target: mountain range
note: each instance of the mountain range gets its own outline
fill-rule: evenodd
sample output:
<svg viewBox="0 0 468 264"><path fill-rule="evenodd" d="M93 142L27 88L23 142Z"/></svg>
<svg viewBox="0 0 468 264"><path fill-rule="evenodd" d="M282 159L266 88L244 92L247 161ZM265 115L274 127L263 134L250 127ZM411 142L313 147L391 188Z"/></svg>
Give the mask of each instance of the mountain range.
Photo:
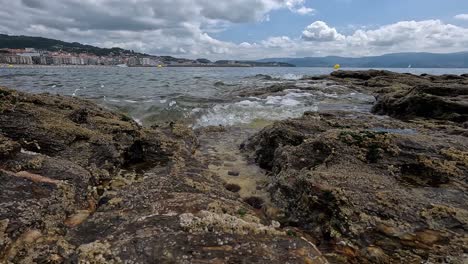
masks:
<svg viewBox="0 0 468 264"><path fill-rule="evenodd" d="M362 57L358 58L333 56L321 57L288 58L272 58L259 60L259 62L279 62L288 63L300 67L332 67L337 64L341 64L341 67L360 68L368 68L372 67L381 68L404 68L408 67L419 68L468 68L468 52L449 53L445 54L433 53L418 53L396 53L377 56Z"/></svg>

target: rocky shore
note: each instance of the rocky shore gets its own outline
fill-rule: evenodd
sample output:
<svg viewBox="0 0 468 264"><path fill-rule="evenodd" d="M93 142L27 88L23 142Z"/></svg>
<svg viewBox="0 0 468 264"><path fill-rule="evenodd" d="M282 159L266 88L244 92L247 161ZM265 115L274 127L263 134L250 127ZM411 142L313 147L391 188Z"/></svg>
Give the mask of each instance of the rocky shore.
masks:
<svg viewBox="0 0 468 264"><path fill-rule="evenodd" d="M338 71L330 75L306 78L310 86L293 88L307 90L319 82L345 86L377 98L371 112L307 112L300 118L276 122L262 129L211 127L193 130L175 122L163 127L142 127L125 115L111 112L85 100L61 96L27 94L0 87L0 263L464 263L468 255L468 191L468 75L419 76L381 71L346 72ZM237 96L263 96L281 94L291 86L276 85L272 87L241 92Z"/></svg>

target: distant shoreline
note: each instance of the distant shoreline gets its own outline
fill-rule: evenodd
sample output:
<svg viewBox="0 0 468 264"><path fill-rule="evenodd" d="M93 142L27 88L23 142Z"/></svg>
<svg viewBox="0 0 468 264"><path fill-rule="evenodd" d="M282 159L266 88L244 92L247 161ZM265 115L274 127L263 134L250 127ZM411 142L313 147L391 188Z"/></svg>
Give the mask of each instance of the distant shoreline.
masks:
<svg viewBox="0 0 468 264"><path fill-rule="evenodd" d="M164 68L327 68L331 69L334 67L319 66L321 67L303 66L290 67L282 66L257 66L235 65L167 65L162 67L152 66L134 66L122 67L125 68L155 68L159 69ZM10 64L14 67L11 68L99 68L103 67L108 68L120 68L116 65L36 65L14 64ZM400 67L342 67L342 69L354 70L369 69L407 69ZM415 67L413 68L407 68L410 69L466 69L468 73L468 67L460 67L456 68L444 67ZM10 68L8 64L0 64L0 69L6 68Z"/></svg>
<svg viewBox="0 0 468 264"><path fill-rule="evenodd" d="M296 67L274 66L259 66L237 65L179 65L167 65L162 67L152 66L134 66L120 67L116 65L36 65L14 64L10 64L15 68L85 68L89 67L94 68L100 67L123 68L159 68L157 69L164 68L294 68ZM0 68L12 68L7 64L0 64Z"/></svg>

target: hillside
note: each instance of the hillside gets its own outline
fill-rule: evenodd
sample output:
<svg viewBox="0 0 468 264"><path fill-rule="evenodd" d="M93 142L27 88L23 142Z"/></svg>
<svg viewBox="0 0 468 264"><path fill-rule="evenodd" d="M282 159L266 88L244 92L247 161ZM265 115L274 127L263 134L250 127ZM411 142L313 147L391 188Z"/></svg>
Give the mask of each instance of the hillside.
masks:
<svg viewBox="0 0 468 264"><path fill-rule="evenodd" d="M72 43L63 41L45 38L41 37L21 36L13 36L2 34L0 34L0 48L9 48L16 49L33 48L42 50L53 51L57 51L61 50L66 52L81 53L88 53L93 54L99 56L104 56L124 54L133 54L134 52L129 50L125 50L117 47L113 48L101 48L89 45L86 45L75 42Z"/></svg>
<svg viewBox="0 0 468 264"><path fill-rule="evenodd" d="M333 56L323 57L288 58L275 58L258 60L261 62L274 62L272 61L289 63L299 67L331 67L336 64L340 64L343 67L366 68L372 67L385 68L405 68L409 66L416 68L468 68L468 52L461 52L457 53L442 54L428 53L402 53L388 54L380 56L373 56L357 58Z"/></svg>

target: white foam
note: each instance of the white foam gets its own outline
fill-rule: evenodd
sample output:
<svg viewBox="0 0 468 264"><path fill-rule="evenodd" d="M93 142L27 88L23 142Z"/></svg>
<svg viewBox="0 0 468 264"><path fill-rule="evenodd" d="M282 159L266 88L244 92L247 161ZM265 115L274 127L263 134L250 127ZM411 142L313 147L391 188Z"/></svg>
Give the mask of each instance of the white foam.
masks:
<svg viewBox="0 0 468 264"><path fill-rule="evenodd" d="M281 77L282 79L291 80L298 80L303 78L303 75L298 75L290 73L289 74L285 74L282 76Z"/></svg>
<svg viewBox="0 0 468 264"><path fill-rule="evenodd" d="M269 120L281 120L289 118L300 117L305 111L317 111L318 107L309 100L306 99L313 95L305 93L289 93L283 96L269 96L265 99L255 98L248 98L251 100L245 100L230 104L220 104L216 105L196 121L195 126L196 127L216 125L224 125L226 126L238 124L248 124L258 119Z"/></svg>
<svg viewBox="0 0 468 264"><path fill-rule="evenodd" d="M236 103L237 105L242 106L252 106L256 103L253 101L246 100Z"/></svg>
<svg viewBox="0 0 468 264"><path fill-rule="evenodd" d="M296 106L300 104L302 104L298 101L290 98L285 98L283 99L282 99L280 104L286 106Z"/></svg>
<svg viewBox="0 0 468 264"><path fill-rule="evenodd" d="M326 97L333 98L338 98L339 96L335 93L332 94L328 93L326 93L322 94Z"/></svg>
<svg viewBox="0 0 468 264"><path fill-rule="evenodd" d="M22 149L21 150L20 152L24 154L31 155L33 156L40 155L39 153L26 150Z"/></svg>
<svg viewBox="0 0 468 264"><path fill-rule="evenodd" d="M132 118L135 122L141 126L143 125L143 123L140 119L133 117Z"/></svg>
<svg viewBox="0 0 468 264"><path fill-rule="evenodd" d="M191 110L192 115L194 113L202 112L201 111L203 110L200 108L195 108Z"/></svg>
<svg viewBox="0 0 468 264"><path fill-rule="evenodd" d="M82 89L75 89L75 90L72 95L74 97L76 97L78 91Z"/></svg>

